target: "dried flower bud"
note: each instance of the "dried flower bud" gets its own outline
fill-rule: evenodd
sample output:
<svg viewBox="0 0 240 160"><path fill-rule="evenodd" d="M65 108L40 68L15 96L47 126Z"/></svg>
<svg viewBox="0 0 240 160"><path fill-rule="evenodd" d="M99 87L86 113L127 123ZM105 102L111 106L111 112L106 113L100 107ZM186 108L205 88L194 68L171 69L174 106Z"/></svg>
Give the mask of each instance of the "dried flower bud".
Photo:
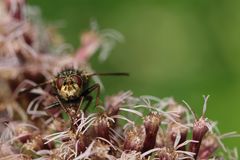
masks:
<svg viewBox="0 0 240 160"><path fill-rule="evenodd" d="M176 140L177 135L180 134L180 139L178 144L177 145L182 143L186 141L187 136L188 132L188 129L182 126L181 126L178 124L171 122L170 123L168 126L166 133L168 145L169 146L173 147L174 144ZM183 147L179 148L179 150L185 150L185 146L181 146Z"/></svg>
<svg viewBox="0 0 240 160"><path fill-rule="evenodd" d="M39 135L35 136L30 140L31 141L26 142L23 146L26 151L37 151L43 149L44 143L42 137Z"/></svg>
<svg viewBox="0 0 240 160"><path fill-rule="evenodd" d="M109 140L109 134L110 124L106 115L100 115L96 120L94 126L94 127L96 134L97 137L101 137L106 139Z"/></svg>
<svg viewBox="0 0 240 160"><path fill-rule="evenodd" d="M66 135L67 136L63 136L62 140L66 145L60 147L61 152L66 152L66 155L70 156L72 154L76 154L76 155L80 154L80 153L85 151L87 146L87 138L84 134L80 133L76 133L70 130ZM65 150L71 150L71 152L70 152Z"/></svg>
<svg viewBox="0 0 240 160"><path fill-rule="evenodd" d="M109 155L110 153L109 154L111 147L110 149L110 145L105 143L105 142L100 141L102 140L96 140L92 149L93 153L94 153L92 157L91 155L91 159L93 160L106 159L110 159L110 157L114 157Z"/></svg>
<svg viewBox="0 0 240 160"><path fill-rule="evenodd" d="M167 146L167 139L165 135L162 130L159 129L159 130L156 137L156 142L155 147L159 148L163 148L163 147Z"/></svg>
<svg viewBox="0 0 240 160"><path fill-rule="evenodd" d="M202 116L198 119L194 112L192 110L190 106L185 102L185 103L188 108L192 113L195 119L195 121L193 125L192 134L192 138L193 142L191 142L189 147L189 151L195 154L194 157L196 159L197 159L202 140L205 135L209 130L209 126L210 126L205 117L206 112L207 108L207 101L209 97L210 96L203 96L204 98L204 103L203 107Z"/></svg>
<svg viewBox="0 0 240 160"><path fill-rule="evenodd" d="M199 142L197 143L190 143L189 151L195 153L194 158L196 159L198 156L199 151L202 140L205 135L208 131L207 123L205 119L202 116L200 119L195 121L193 127L192 140L197 141Z"/></svg>
<svg viewBox="0 0 240 160"><path fill-rule="evenodd" d="M213 154L217 149L219 147L219 143L217 137L215 135L211 134L207 134L203 139L201 144L198 156L198 159L204 160L208 160Z"/></svg>
<svg viewBox="0 0 240 160"><path fill-rule="evenodd" d="M125 101L128 98L132 95L132 92L130 91L126 91L128 92L121 92L116 95L110 96L105 98L105 106L106 114L110 117L118 114L119 112L119 110L121 106Z"/></svg>
<svg viewBox="0 0 240 160"><path fill-rule="evenodd" d="M145 128L142 127L144 126L138 127L134 126L131 130L127 131L127 132L125 136L124 146L124 150L129 151L133 150L137 151L141 151L143 147L144 142L146 134L145 132Z"/></svg>
<svg viewBox="0 0 240 160"><path fill-rule="evenodd" d="M106 113L108 116L113 116L118 114L120 106L120 103L116 103L117 98L116 96L112 96L110 97L106 97L105 103Z"/></svg>
<svg viewBox="0 0 240 160"><path fill-rule="evenodd" d="M183 106L179 104L175 103L177 102L174 102L170 103L168 107L168 111L174 113L180 117L176 117L181 120L185 120L187 109Z"/></svg>
<svg viewBox="0 0 240 160"><path fill-rule="evenodd" d="M151 113L147 116L144 119L144 123L145 131L146 135L143 147L143 150L142 151L144 152L153 148L154 148L156 142L156 138L157 134L161 121L161 116L159 114L155 113L151 112L153 113Z"/></svg>

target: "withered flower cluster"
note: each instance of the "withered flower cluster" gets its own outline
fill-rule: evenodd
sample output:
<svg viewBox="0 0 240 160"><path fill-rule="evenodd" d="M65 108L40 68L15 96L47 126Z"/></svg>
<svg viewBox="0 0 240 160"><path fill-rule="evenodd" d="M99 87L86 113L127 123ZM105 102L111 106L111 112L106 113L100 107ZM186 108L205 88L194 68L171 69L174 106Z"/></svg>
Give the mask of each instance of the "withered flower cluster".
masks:
<svg viewBox="0 0 240 160"><path fill-rule="evenodd" d="M131 91L122 92L107 97L96 107L93 102L91 107L84 109L85 103L83 99L78 106L72 107L66 112L61 107L53 108L48 106L57 100L52 94L52 85L31 89L28 93L20 94L21 90L47 81L63 69L70 67L88 72L94 72L88 62L92 55L100 50L100 60L105 60L115 43L124 39L116 30L99 30L94 22L91 30L82 34L81 39L81 47L74 53L52 26L47 27L41 22L39 12L36 8L28 6L24 0L3 0L0 4L0 87L0 160L10 160L14 159L25 160L80 160L84 159L101 160L109 159L114 160L179 160L183 159L206 160L220 160L224 159L237 160L238 154L236 149L230 150L223 145L222 139L232 137L239 137L235 132L221 134L218 130L215 122L209 120L205 117L208 96L204 97L203 114L198 118L185 101L182 105L171 98L160 99L153 96L145 96L135 97ZM96 83L100 83L99 77L92 80Z"/></svg>

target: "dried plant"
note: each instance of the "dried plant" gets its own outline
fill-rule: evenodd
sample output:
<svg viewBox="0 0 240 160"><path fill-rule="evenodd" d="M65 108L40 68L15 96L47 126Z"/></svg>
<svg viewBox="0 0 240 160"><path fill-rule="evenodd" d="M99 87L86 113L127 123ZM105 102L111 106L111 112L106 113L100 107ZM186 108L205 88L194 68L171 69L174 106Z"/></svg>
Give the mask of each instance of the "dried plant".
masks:
<svg viewBox="0 0 240 160"><path fill-rule="evenodd" d="M100 160L151 160L155 159L162 160L179 160L184 159L207 160L220 160L224 159L237 160L238 156L237 149L230 150L223 145L222 139L240 136L235 132L221 134L217 128L217 124L206 117L208 95L204 99L203 112L199 119L187 103L178 103L172 98L161 99L153 96L146 96L135 97L131 91L122 92L105 98L102 102L98 104L98 96L89 100L89 96L92 90L84 96L80 96L85 87L81 88L80 78L85 78L98 84L101 79L85 76L93 72L88 60L100 49L100 61L104 61L116 43L123 40L122 35L113 29L99 30L95 22L91 24L92 29L81 36L81 47L69 55L69 45L64 43L60 35L44 25L41 21L37 9L26 5L24 0L5 0L0 2L0 12L1 16L0 23L0 84L1 88L0 95L0 160L10 160L14 159L27 160L33 159L38 160L81 160L85 159ZM69 84L62 88L65 72L67 75ZM90 101L97 101L96 105Z"/></svg>

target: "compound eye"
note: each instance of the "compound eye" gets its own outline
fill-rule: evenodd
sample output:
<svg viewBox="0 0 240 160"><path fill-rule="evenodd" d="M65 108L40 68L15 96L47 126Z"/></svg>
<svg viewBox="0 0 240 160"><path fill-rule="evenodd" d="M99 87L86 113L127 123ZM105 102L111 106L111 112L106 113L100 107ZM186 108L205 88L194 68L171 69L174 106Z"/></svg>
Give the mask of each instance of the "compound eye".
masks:
<svg viewBox="0 0 240 160"><path fill-rule="evenodd" d="M72 78L75 83L77 83L79 87L81 86L82 82L82 80L79 76L73 75Z"/></svg>
<svg viewBox="0 0 240 160"><path fill-rule="evenodd" d="M62 89L61 88L64 83L64 78L58 78L56 81L56 85L58 89Z"/></svg>

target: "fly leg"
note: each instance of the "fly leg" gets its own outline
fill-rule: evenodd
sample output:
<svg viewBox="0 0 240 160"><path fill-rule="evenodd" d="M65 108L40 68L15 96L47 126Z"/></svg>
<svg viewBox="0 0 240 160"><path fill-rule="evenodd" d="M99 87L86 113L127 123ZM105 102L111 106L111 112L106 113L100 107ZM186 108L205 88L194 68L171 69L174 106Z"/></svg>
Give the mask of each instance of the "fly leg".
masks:
<svg viewBox="0 0 240 160"><path fill-rule="evenodd" d="M89 96L90 93L96 90L96 106L100 105L99 104L100 90L100 85L99 84L95 84L85 90L82 94L83 97L85 97ZM89 100L90 101L89 104L90 104L92 100L91 101Z"/></svg>
<svg viewBox="0 0 240 160"><path fill-rule="evenodd" d="M88 103L84 106L83 111L83 112L87 112L86 111L90 105L93 99L93 97L89 95L85 97L87 102Z"/></svg>

